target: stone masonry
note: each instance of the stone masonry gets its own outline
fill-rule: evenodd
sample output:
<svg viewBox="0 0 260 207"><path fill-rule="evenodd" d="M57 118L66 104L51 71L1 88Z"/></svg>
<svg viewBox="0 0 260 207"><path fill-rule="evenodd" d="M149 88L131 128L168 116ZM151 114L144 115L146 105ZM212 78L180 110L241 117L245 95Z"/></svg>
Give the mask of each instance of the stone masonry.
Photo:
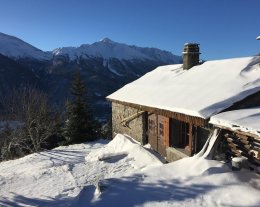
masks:
<svg viewBox="0 0 260 207"><path fill-rule="evenodd" d="M143 144L147 143L146 142L146 117L145 113L143 113L128 122L121 122L124 120L140 112L138 109L123 105L118 103L112 102L112 128L113 138L117 133L126 134L130 136Z"/></svg>

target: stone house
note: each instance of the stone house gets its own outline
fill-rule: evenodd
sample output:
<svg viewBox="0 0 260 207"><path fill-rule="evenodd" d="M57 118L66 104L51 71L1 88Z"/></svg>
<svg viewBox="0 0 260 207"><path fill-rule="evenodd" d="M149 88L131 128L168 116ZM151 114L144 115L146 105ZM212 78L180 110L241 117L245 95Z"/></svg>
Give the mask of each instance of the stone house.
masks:
<svg viewBox="0 0 260 207"><path fill-rule="evenodd" d="M184 45L183 60L183 64L161 66L143 76L137 80L126 85L106 98L112 102L112 130L114 134L118 133L127 134L144 144L149 143L155 151L166 157L170 161L180 159L198 152L203 146L213 127L209 122L210 117L224 111L256 106L260 106L260 56L210 61L200 64L199 59L199 45L195 43L188 43Z"/></svg>
<svg viewBox="0 0 260 207"><path fill-rule="evenodd" d="M233 157L243 157L247 159L250 166L255 169L260 166L260 107L255 108L243 109L237 110L224 112L211 117L210 122L216 128L222 130L219 134L217 139L216 146L215 159L230 161Z"/></svg>

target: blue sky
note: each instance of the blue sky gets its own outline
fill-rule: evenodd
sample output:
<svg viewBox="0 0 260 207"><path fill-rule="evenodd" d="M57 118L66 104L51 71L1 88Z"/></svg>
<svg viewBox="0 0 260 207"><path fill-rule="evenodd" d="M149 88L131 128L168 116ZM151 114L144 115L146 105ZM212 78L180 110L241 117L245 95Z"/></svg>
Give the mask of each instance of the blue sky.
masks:
<svg viewBox="0 0 260 207"><path fill-rule="evenodd" d="M114 41L140 46L155 47L173 52L174 54L181 55L184 43L189 42L197 42L201 44L202 59L218 59L253 55L260 52L260 41L256 41L256 37L260 35L260 0L0 0L0 24L1 32L15 36L43 50L50 50L64 46L78 46L82 44L95 42L107 36Z"/></svg>

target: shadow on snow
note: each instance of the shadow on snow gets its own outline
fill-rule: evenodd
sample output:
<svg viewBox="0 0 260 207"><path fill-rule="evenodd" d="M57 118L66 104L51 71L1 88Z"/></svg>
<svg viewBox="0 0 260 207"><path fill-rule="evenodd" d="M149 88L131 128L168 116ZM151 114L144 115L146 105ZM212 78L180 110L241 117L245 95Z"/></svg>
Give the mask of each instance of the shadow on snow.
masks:
<svg viewBox="0 0 260 207"><path fill-rule="evenodd" d="M14 194L13 198L10 200L0 197L0 205L16 207L28 205L31 206L52 206L56 207L65 206L79 207L88 206L100 207L119 206L130 207L144 204L148 202L177 202L188 201L192 199L201 199L207 193L216 189L226 187L216 185L195 183L187 184L189 180L191 180L195 177L188 177L186 180L172 179L163 180L163 179L151 182L142 174L133 174L135 175L119 178L113 178L102 180L100 183L100 188L102 193L99 197L95 197L95 193L96 187L92 185L86 186L82 189L78 196L71 198L59 196L60 197L42 199L36 198L30 198ZM217 174L221 173L221 170L216 170L215 168L207 171L218 173ZM237 183L228 183L226 186L235 184ZM252 179L248 177L247 181ZM241 177L238 172L238 177Z"/></svg>

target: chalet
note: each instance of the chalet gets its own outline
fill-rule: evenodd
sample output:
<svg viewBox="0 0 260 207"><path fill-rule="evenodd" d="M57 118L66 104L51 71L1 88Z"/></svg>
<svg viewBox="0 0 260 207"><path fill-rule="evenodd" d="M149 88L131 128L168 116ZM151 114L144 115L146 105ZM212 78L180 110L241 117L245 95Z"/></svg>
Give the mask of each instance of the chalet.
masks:
<svg viewBox="0 0 260 207"><path fill-rule="evenodd" d="M230 160L235 157L244 157L247 159L250 166L255 169L260 166L260 107L254 108L237 110L225 112L216 115L210 118L210 123L213 124L216 128L221 129L221 133L219 133L218 142L218 146L216 154L217 158L215 159L226 160Z"/></svg>
<svg viewBox="0 0 260 207"><path fill-rule="evenodd" d="M127 134L144 144L150 143L151 147L171 161L195 154L201 149L212 130L212 126L209 122L210 117L224 111L256 106L260 106L260 56L208 61L200 64L199 59L199 45L195 43L188 43L184 45L183 60L183 64L161 66L143 76L137 80L123 87L106 98L112 102L112 127L113 133L120 133Z"/></svg>

